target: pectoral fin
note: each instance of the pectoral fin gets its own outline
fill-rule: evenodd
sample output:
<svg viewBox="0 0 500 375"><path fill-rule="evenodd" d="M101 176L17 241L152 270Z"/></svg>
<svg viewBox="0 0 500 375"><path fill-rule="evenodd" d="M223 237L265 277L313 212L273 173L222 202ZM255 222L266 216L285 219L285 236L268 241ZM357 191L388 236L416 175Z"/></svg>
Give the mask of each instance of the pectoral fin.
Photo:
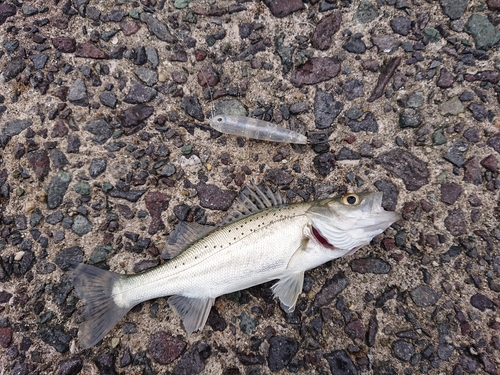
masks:
<svg viewBox="0 0 500 375"><path fill-rule="evenodd" d="M275 296L279 298L282 307L285 312L290 313L294 311L298 296L302 291L303 284L304 278L304 271L291 274L281 279L275 284L271 288Z"/></svg>
<svg viewBox="0 0 500 375"><path fill-rule="evenodd" d="M214 303L215 298L205 298L201 299L195 298L190 298L177 295L169 297L168 301L169 305L173 308L182 319L184 327L188 335L197 330L203 329L208 317L210 310Z"/></svg>

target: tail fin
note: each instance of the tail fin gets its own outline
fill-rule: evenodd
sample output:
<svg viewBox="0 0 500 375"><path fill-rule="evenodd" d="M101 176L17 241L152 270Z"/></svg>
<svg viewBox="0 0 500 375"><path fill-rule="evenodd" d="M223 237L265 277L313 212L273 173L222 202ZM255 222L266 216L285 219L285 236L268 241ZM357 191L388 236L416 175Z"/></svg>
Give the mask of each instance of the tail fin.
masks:
<svg viewBox="0 0 500 375"><path fill-rule="evenodd" d="M113 290L117 283L127 276L121 275L82 263L73 271L73 282L75 290L79 297L85 304L83 308L82 317L83 320L79 328L78 336L81 347L85 349L93 346L99 342L117 323L130 309L133 306L121 306L117 305L113 297Z"/></svg>

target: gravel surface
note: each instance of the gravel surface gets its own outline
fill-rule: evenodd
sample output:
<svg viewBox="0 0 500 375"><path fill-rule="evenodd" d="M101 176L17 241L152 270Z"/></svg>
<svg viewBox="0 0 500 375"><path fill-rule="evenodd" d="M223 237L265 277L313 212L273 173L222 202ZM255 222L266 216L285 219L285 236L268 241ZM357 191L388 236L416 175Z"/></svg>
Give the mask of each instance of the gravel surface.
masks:
<svg viewBox="0 0 500 375"><path fill-rule="evenodd" d="M335 374L500 374L500 206L499 202L500 114L500 2L496 0L386 0L376 1L296 0L139 0L73 0L31 1L0 0L0 374L263 374L272 373ZM252 180L277 188L291 201L313 200L350 191L383 191L385 208L401 212L404 218L355 254L307 272L296 311L285 315L266 284L217 299L204 330L188 337L164 298L137 305L95 348L80 350L77 341L80 304L71 284L71 264L82 261L122 273L139 272L162 263L159 254L176 221L216 223L225 216L240 189ZM272 121L308 136L309 145L276 144L222 135L208 126L212 113L235 113Z"/></svg>

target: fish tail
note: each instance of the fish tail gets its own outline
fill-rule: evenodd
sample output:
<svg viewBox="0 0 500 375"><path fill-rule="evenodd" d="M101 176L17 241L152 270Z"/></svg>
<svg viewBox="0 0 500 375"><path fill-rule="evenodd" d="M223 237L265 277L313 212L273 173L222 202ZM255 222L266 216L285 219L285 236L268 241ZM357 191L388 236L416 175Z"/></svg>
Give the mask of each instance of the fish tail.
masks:
<svg viewBox="0 0 500 375"><path fill-rule="evenodd" d="M82 322L79 328L78 336L81 347L85 349L93 346L99 342L117 323L130 309L132 306L123 303L117 304L114 296L120 285L120 283L126 276L81 263L76 268L73 272L73 283L77 294L83 303L85 303L81 314Z"/></svg>

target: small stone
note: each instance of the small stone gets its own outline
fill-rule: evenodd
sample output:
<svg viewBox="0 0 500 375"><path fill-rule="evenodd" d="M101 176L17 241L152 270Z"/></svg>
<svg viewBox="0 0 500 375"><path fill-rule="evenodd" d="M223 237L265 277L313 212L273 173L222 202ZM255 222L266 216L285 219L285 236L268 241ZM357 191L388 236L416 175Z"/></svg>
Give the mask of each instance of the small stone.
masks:
<svg viewBox="0 0 500 375"><path fill-rule="evenodd" d="M274 16L278 18L283 18L296 11L304 9L304 3L300 0L264 0L264 4L268 7L272 14Z"/></svg>
<svg viewBox="0 0 500 375"><path fill-rule="evenodd" d="M155 17L153 15L146 12L141 12L140 17L141 22L147 23L149 32L153 34L159 39L168 43L173 44L177 42L177 38L170 33L168 26L164 23L160 21Z"/></svg>
<svg viewBox="0 0 500 375"><path fill-rule="evenodd" d="M156 233L160 230L165 230L165 225L162 220L161 215L168 207L168 203L170 199L170 197L160 192L148 192L145 197L146 208L147 208L151 216L152 220L148 230L148 233L152 235Z"/></svg>
<svg viewBox="0 0 500 375"><path fill-rule="evenodd" d="M290 184L293 180L293 176L286 172L281 169L274 168L276 169L270 169L266 172L265 177L266 180L269 181L274 184L279 185L286 185Z"/></svg>
<svg viewBox="0 0 500 375"><path fill-rule="evenodd" d="M444 129L443 128L439 128L432 133L432 141L433 145L438 146L446 143L447 141L446 137L444 133Z"/></svg>
<svg viewBox="0 0 500 375"><path fill-rule="evenodd" d="M237 195L236 193L230 190L223 190L215 185L209 184L201 183L196 186L196 188L200 201L200 205L204 208L208 208L208 209L225 211L229 209Z"/></svg>
<svg viewBox="0 0 500 375"><path fill-rule="evenodd" d="M54 259L54 263L63 271L67 271L71 269L83 261L83 256L84 254L82 248L77 246L72 247L63 249L64 250L59 251Z"/></svg>
<svg viewBox="0 0 500 375"><path fill-rule="evenodd" d="M441 88L447 88L452 87L454 82L454 78L453 74L449 72L446 68L442 67L440 71L440 75L436 83L437 86Z"/></svg>
<svg viewBox="0 0 500 375"><path fill-rule="evenodd" d="M455 116L465 111L465 108L460 100L458 96L454 96L454 97L447 101L441 104L440 109L441 114L445 116L448 115Z"/></svg>
<svg viewBox="0 0 500 375"><path fill-rule="evenodd" d="M477 142L480 140L480 137L478 128L474 126L475 127L468 128L464 133L464 137L470 142L476 143Z"/></svg>
<svg viewBox="0 0 500 375"><path fill-rule="evenodd" d="M59 37L52 38L52 43L55 49L60 52L67 53L74 53L76 50L76 41L74 38L61 36Z"/></svg>
<svg viewBox="0 0 500 375"><path fill-rule="evenodd" d="M466 226L464 214L462 210L458 209L453 209L455 210L448 211L448 215L444 221L445 226L452 235L456 237L460 236L466 233Z"/></svg>
<svg viewBox="0 0 500 375"><path fill-rule="evenodd" d="M43 181L48 174L50 170L50 161L46 150L36 150L30 152L27 154L28 160L33 167L37 178L39 181Z"/></svg>
<svg viewBox="0 0 500 375"><path fill-rule="evenodd" d="M295 339L281 336L272 336L269 340L268 366L273 373L282 369L289 364L292 359L297 352L299 347L299 343Z"/></svg>
<svg viewBox="0 0 500 375"><path fill-rule="evenodd" d="M89 103L87 94L87 90L84 81L80 79L76 79L73 83L69 89L68 99L72 104L80 106L88 106Z"/></svg>
<svg viewBox="0 0 500 375"><path fill-rule="evenodd" d="M112 246L108 245L97 245L91 254L89 258L89 264L94 265L105 261L107 257L113 250Z"/></svg>
<svg viewBox="0 0 500 375"><path fill-rule="evenodd" d="M99 96L100 102L104 105L110 108L116 108L117 101L118 101L116 96L113 92L107 91L106 91Z"/></svg>
<svg viewBox="0 0 500 375"><path fill-rule="evenodd" d="M371 1L367 0L361 0L360 4L359 4L354 15L353 20L359 23L364 24L368 23L376 19L379 15L378 8L373 5Z"/></svg>
<svg viewBox="0 0 500 375"><path fill-rule="evenodd" d="M352 79L347 81L346 81L343 87L344 92L348 100L351 101L359 97L363 97L364 95L363 89L364 85L362 82L356 79Z"/></svg>
<svg viewBox="0 0 500 375"><path fill-rule="evenodd" d="M13 57L10 61L9 60L3 69L3 76L6 82L10 81L16 77L25 69L26 65L25 60L20 57Z"/></svg>
<svg viewBox="0 0 500 375"><path fill-rule="evenodd" d="M411 20L405 17L401 16L393 19L390 24L392 29L394 32L403 36L407 36L409 34L411 27Z"/></svg>
<svg viewBox="0 0 500 375"><path fill-rule="evenodd" d="M487 119L488 117L488 112L486 108L483 104L475 103L470 103L467 107L472 113L473 117L478 121L483 121Z"/></svg>
<svg viewBox="0 0 500 375"><path fill-rule="evenodd" d="M97 159L92 159L91 162L89 169L89 173L92 178L96 178L97 177L105 171L107 166L107 159L103 158L95 158Z"/></svg>
<svg viewBox="0 0 500 375"><path fill-rule="evenodd" d="M490 154L482 160L481 161L480 163L483 167L492 172L497 172L498 170L498 159L492 154Z"/></svg>
<svg viewBox="0 0 500 375"><path fill-rule="evenodd" d="M366 49L366 45L365 44L362 40L363 34L359 33L355 33L357 34L352 35L348 41L342 46L342 48L351 53L357 54L361 54L365 53Z"/></svg>
<svg viewBox="0 0 500 375"><path fill-rule="evenodd" d="M407 341L403 340L397 340L392 343L392 352L393 356L402 361L408 362L411 358L415 352L415 348L414 345Z"/></svg>
<svg viewBox="0 0 500 375"><path fill-rule="evenodd" d="M80 373L83 368L83 361L81 358L75 357L77 358L72 358L60 361L59 366L58 375L75 375Z"/></svg>
<svg viewBox="0 0 500 375"><path fill-rule="evenodd" d="M421 112L416 109L410 108L406 108L400 113L399 120L399 124L401 128L416 128L420 126L424 118L424 117Z"/></svg>
<svg viewBox="0 0 500 375"><path fill-rule="evenodd" d="M133 127L138 125L151 116L154 112L154 107L145 105L139 105L132 107L122 111L117 115L123 127Z"/></svg>
<svg viewBox="0 0 500 375"><path fill-rule="evenodd" d="M390 272L391 268L390 264L383 260L379 258L359 258L354 260L350 262L351 269L355 272L364 274L368 273L377 274L386 274Z"/></svg>
<svg viewBox="0 0 500 375"><path fill-rule="evenodd" d="M473 185L478 185L482 184L483 180L479 162L477 158L473 157L468 160L464 165L464 181L467 182L475 184Z"/></svg>
<svg viewBox="0 0 500 375"><path fill-rule="evenodd" d="M158 363L164 365L168 364L172 362L179 357L186 348L187 344L183 341L170 335L163 331L161 331L152 335L151 335L149 339L148 350L149 355Z"/></svg>
<svg viewBox="0 0 500 375"><path fill-rule="evenodd" d="M100 374L113 375L118 375L116 371L115 370L115 357L113 353L107 353L101 354L96 357L94 357L94 363L96 364Z"/></svg>
<svg viewBox="0 0 500 375"><path fill-rule="evenodd" d="M211 348L208 344L201 342L196 342L186 351L178 362L173 371L173 375L184 375L197 374L201 372L205 369L205 360L210 356L211 352Z"/></svg>
<svg viewBox="0 0 500 375"><path fill-rule="evenodd" d="M123 33L125 36L129 36L135 34L140 28L140 26L136 21L132 20L125 20L120 23L120 28Z"/></svg>
<svg viewBox="0 0 500 375"><path fill-rule="evenodd" d="M214 115L219 115L223 114L239 116L247 116L248 112L242 102L237 99L228 100L222 101L215 106Z"/></svg>
<svg viewBox="0 0 500 375"><path fill-rule="evenodd" d="M113 133L113 129L111 125L109 125L107 121L102 118L100 119L94 120L87 122L84 129L91 133L95 136L92 140L98 144L103 144L111 137Z"/></svg>
<svg viewBox="0 0 500 375"><path fill-rule="evenodd" d="M0 141L0 145L4 148L13 136L17 135L32 125L32 120L24 120L17 119L11 120L5 122L1 129Z"/></svg>
<svg viewBox="0 0 500 375"><path fill-rule="evenodd" d="M376 35L372 36L371 40L373 44L377 47L379 52L381 52L391 54L396 51L401 44L401 42L397 39L391 35L387 35L383 34L385 35Z"/></svg>
<svg viewBox="0 0 500 375"><path fill-rule="evenodd" d="M426 163L424 162L407 151L400 149L395 149L381 155L376 159L382 166L382 167L396 176L402 179L406 188L410 191L414 191L427 184L428 184L429 171L428 171Z"/></svg>
<svg viewBox="0 0 500 375"><path fill-rule="evenodd" d="M5 349L9 347L12 341L13 335L13 331L12 327L1 327L0 330L0 346Z"/></svg>
<svg viewBox="0 0 500 375"><path fill-rule="evenodd" d="M35 54L30 56L30 60L33 62L33 66L35 70L39 70L44 68L49 57L47 54L42 54Z"/></svg>
<svg viewBox="0 0 500 375"><path fill-rule="evenodd" d="M331 39L334 34L337 33L340 28L342 17L340 12L334 12L328 16L324 18L317 24L315 29L311 38L311 43L312 47L321 50L325 50L330 47L332 42Z"/></svg>
<svg viewBox="0 0 500 375"><path fill-rule="evenodd" d="M343 273L337 273L331 278L326 280L321 289L314 298L313 307L317 309L321 307L329 304L336 299L339 294L347 287L349 283L348 280Z"/></svg>
<svg viewBox="0 0 500 375"><path fill-rule="evenodd" d="M410 295L413 301L417 306L422 307L431 306L435 305L441 296L441 293L435 291L427 285L422 285L410 291Z"/></svg>
<svg viewBox="0 0 500 375"><path fill-rule="evenodd" d="M350 120L347 122L347 126L354 132L366 131L375 133L378 132L378 124L373 114L374 113L368 112L362 120L358 121L354 120Z"/></svg>
<svg viewBox="0 0 500 375"><path fill-rule="evenodd" d="M313 161L314 166L316 170L321 176L325 177L331 173L334 170L336 162L336 159L334 154L330 152L326 152L316 156Z"/></svg>
<svg viewBox="0 0 500 375"><path fill-rule="evenodd" d="M328 57L315 57L317 58L312 58L298 69L292 73L291 82L295 87L301 87L304 85L311 85L325 81L335 77L340 71L341 64L337 59Z"/></svg>
<svg viewBox="0 0 500 375"><path fill-rule="evenodd" d="M157 71L143 67L142 67L135 70L134 73L140 80L148 86L152 86L156 84L158 81L158 75Z"/></svg>
<svg viewBox="0 0 500 375"><path fill-rule="evenodd" d="M315 95L314 102L314 106L315 124L317 129L325 129L331 126L336 117L339 115L343 108L343 103L336 101L331 93L327 93L318 88Z"/></svg>
<svg viewBox="0 0 500 375"><path fill-rule="evenodd" d="M472 296L471 295L470 301L471 305L483 312L487 309L494 310L495 310L495 306L493 302L487 297L482 294L478 293Z"/></svg>
<svg viewBox="0 0 500 375"><path fill-rule="evenodd" d="M53 209L57 208L62 203L64 196L71 181L72 177L70 173L63 171L59 171L55 177L51 181L47 189L47 204L48 208Z"/></svg>
<svg viewBox="0 0 500 375"><path fill-rule="evenodd" d="M16 14L17 10L16 6L12 4L8 3L3 3L1 4L0 5L0 25L4 24L8 18L9 18Z"/></svg>
<svg viewBox="0 0 500 375"><path fill-rule="evenodd" d="M82 236L90 232L92 228L92 224L91 223L85 216L81 215L77 215L74 219L73 224L71 228L73 232L80 236Z"/></svg>
<svg viewBox="0 0 500 375"><path fill-rule="evenodd" d="M500 32L485 16L478 14L472 14L467 21L465 25L465 31L470 34L473 38L477 49L488 50L500 40Z"/></svg>
<svg viewBox="0 0 500 375"><path fill-rule="evenodd" d="M351 149L346 147L342 147L340 151L338 153L336 157L338 161L347 160L357 160L361 159L361 155Z"/></svg>
<svg viewBox="0 0 500 375"><path fill-rule="evenodd" d="M444 14L448 16L452 20L457 20L461 18L468 5L468 0L440 0L440 4L442 8Z"/></svg>
<svg viewBox="0 0 500 375"><path fill-rule="evenodd" d="M154 99L157 95L157 91L150 87L145 86L140 83L134 80L131 85L130 89L125 98L124 102L131 104L140 104L148 102Z"/></svg>
<svg viewBox="0 0 500 375"><path fill-rule="evenodd" d="M109 58L108 54L104 52L95 45L92 43L88 42L77 46L77 50L75 52L75 56L84 58L99 59L107 59Z"/></svg>
<svg viewBox="0 0 500 375"><path fill-rule="evenodd" d="M469 146L467 142L463 140L459 140L450 147L447 152L443 157L443 158L456 166L460 168L464 165L465 161L464 157L464 153L468 150Z"/></svg>
<svg viewBox="0 0 500 375"><path fill-rule="evenodd" d="M203 121L204 119L204 115L199 101L197 97L195 96L184 96L184 97L181 104L181 108L190 116L198 120L199 121Z"/></svg>
<svg viewBox="0 0 500 375"><path fill-rule="evenodd" d="M69 349L69 342L71 341L71 337L67 334L61 326L50 326L42 328L38 331L39 338L47 344L53 347L60 353L66 353Z"/></svg>
<svg viewBox="0 0 500 375"><path fill-rule="evenodd" d="M144 190L132 190L122 191L117 189L113 189L108 192L111 197L125 199L131 202L137 202L140 198L146 191Z"/></svg>
<svg viewBox="0 0 500 375"><path fill-rule="evenodd" d="M445 183L441 184L441 201L447 204L452 205L457 201L463 190L462 187L456 184L452 183Z"/></svg>

